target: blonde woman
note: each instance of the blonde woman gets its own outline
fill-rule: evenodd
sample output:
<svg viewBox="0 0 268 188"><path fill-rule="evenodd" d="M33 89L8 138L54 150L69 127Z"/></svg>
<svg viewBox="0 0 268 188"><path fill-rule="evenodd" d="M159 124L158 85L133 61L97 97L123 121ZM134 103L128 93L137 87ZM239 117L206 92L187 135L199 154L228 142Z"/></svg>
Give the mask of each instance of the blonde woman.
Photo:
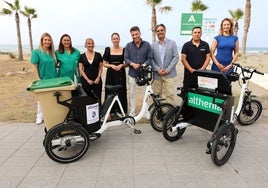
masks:
<svg viewBox="0 0 268 188"><path fill-rule="evenodd" d="M220 28L220 34L214 38L214 39L211 46L211 53L210 51L211 57L213 62L212 69L219 72L223 72L224 74L228 74L232 72L233 72L233 68L232 64L236 62L239 54L239 44L238 37L234 35L233 34L233 25L232 21L228 18L226 18L222 20Z"/></svg>
<svg viewBox="0 0 268 188"><path fill-rule="evenodd" d="M82 87L88 96L94 97L97 96L101 102L102 85L102 81L101 77L103 68L103 62L102 55L94 50L95 44L93 39L91 38L87 38L85 42L86 52L80 55L79 61L79 70L81 75L81 79Z"/></svg>
<svg viewBox="0 0 268 188"><path fill-rule="evenodd" d="M33 68L35 79L38 80L48 79L57 77L56 68L56 58L55 54L53 41L51 35L47 33L43 33L40 40L39 48L32 51L30 62L31 63L33 64ZM43 116L39 102L38 101L37 108L36 124L41 124L43 121Z"/></svg>

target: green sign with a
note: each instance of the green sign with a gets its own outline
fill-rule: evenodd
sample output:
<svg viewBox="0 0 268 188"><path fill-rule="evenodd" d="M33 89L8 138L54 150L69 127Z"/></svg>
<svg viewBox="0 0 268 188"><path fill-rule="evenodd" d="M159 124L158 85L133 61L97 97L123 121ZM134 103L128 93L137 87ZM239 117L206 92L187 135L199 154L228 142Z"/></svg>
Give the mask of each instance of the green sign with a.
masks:
<svg viewBox="0 0 268 188"><path fill-rule="evenodd" d="M198 108L202 110L208 111L213 113L220 114L222 110L217 104L213 103L213 97L211 97L194 93L188 92L188 106L195 107L193 108ZM215 98L215 102L218 103L223 103L224 101L223 99Z"/></svg>
<svg viewBox="0 0 268 188"><path fill-rule="evenodd" d="M182 13L181 20L181 33L179 34L184 35L191 35L192 29L192 28L197 26L202 27L203 14L201 13Z"/></svg>

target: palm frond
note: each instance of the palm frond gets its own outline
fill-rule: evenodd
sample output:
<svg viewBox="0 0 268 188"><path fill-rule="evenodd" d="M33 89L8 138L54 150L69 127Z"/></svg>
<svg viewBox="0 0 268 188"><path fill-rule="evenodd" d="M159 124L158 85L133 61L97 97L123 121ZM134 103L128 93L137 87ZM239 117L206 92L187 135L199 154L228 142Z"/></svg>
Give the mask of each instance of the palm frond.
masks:
<svg viewBox="0 0 268 188"><path fill-rule="evenodd" d="M172 7L170 6L163 6L165 7L160 7L159 9L160 13L167 13L172 10Z"/></svg>

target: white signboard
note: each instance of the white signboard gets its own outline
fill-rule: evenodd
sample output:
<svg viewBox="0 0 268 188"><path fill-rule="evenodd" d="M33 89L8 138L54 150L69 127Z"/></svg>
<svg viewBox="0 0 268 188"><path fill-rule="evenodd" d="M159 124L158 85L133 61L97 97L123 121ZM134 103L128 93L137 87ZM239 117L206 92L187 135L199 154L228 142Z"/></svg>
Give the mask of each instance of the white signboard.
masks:
<svg viewBox="0 0 268 188"><path fill-rule="evenodd" d="M214 89L218 88L218 79L214 78L199 76L198 77L198 87L206 88L210 89Z"/></svg>
<svg viewBox="0 0 268 188"><path fill-rule="evenodd" d="M99 121L99 105L98 103L94 103L96 104L86 105L87 124L92 124L98 121Z"/></svg>
<svg viewBox="0 0 268 188"><path fill-rule="evenodd" d="M203 24L202 33L205 34L211 34L215 35L217 31L217 29L218 29L216 25L217 23L217 19L215 18L203 18Z"/></svg>

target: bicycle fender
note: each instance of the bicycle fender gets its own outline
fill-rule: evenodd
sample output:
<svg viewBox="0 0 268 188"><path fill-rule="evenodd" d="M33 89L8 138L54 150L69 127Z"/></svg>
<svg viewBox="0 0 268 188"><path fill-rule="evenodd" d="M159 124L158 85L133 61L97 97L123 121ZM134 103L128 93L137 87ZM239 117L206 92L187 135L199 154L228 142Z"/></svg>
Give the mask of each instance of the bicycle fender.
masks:
<svg viewBox="0 0 268 188"><path fill-rule="evenodd" d="M256 98L258 96L255 95L251 95L251 98Z"/></svg>
<svg viewBox="0 0 268 188"><path fill-rule="evenodd" d="M148 110L149 111L156 106L153 102L149 107Z"/></svg>

